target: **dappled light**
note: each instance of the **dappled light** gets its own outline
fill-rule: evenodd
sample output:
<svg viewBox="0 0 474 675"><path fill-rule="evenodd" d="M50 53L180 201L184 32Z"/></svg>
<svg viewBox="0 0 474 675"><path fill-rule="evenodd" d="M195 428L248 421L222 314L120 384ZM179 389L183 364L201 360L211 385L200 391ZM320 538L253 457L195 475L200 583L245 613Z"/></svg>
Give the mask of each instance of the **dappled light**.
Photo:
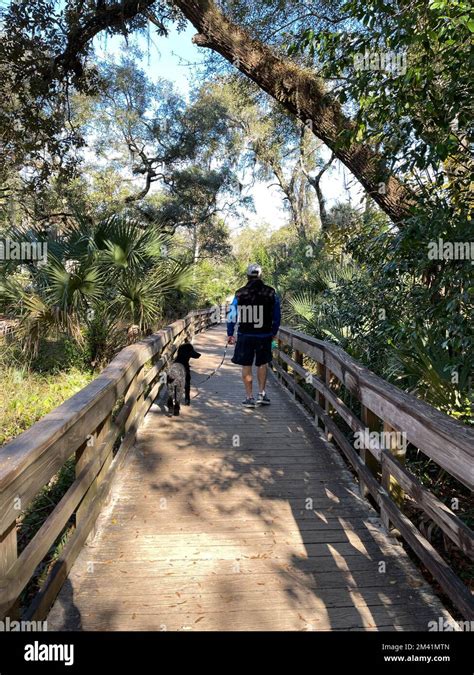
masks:
<svg viewBox="0 0 474 675"><path fill-rule="evenodd" d="M172 630L393 630L424 629L433 611L444 612L433 596L421 595L407 586L407 576L419 577L400 545L387 537L375 512L360 498L352 478L341 472L338 455L273 380L269 386L273 405L252 411L236 408L237 371L227 362L178 418L167 417L158 400L146 418L126 466L113 489L110 507L100 517L96 536L81 553L69 578L70 589L63 589L48 619L54 628L65 629L82 629L158 629L161 624ZM217 327L196 338L195 348L204 354L192 370L197 381L218 362L222 348L223 329ZM420 588L428 588L420 579Z"/></svg>

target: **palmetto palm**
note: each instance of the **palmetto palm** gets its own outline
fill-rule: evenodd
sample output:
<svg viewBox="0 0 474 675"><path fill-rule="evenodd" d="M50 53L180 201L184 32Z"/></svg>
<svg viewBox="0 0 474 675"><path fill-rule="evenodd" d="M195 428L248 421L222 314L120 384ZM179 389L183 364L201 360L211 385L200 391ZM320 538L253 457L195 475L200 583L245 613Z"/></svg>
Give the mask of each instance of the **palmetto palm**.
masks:
<svg viewBox="0 0 474 675"><path fill-rule="evenodd" d="M439 409L453 416L463 418L467 422L473 422L470 413L469 390L470 364L466 363L455 367L447 349L423 336L413 335L409 344L394 346L389 366L388 376L408 391L424 399Z"/></svg>
<svg viewBox="0 0 474 675"><path fill-rule="evenodd" d="M111 298L110 313L123 323L138 325L141 330L151 326L158 316L167 295L172 289L190 290L192 283L190 262L176 260L171 254L171 236L151 227L144 230L140 222L132 218L123 216L113 216L100 224L93 234L93 241L97 252L96 263L106 279Z"/></svg>
<svg viewBox="0 0 474 675"><path fill-rule="evenodd" d="M167 293L176 287L185 290L190 286L189 265L175 260L169 253L171 246L170 238L151 226L144 230L140 222L125 215L112 217L95 224L78 216L75 222L62 233L44 235L48 245L47 264L22 266L20 274L11 270L0 282L0 300L8 313L20 319L18 334L28 352L37 352L40 339L55 333L67 334L79 343L82 339L83 331L98 304L105 306L110 320L117 325L137 324L141 330L152 326L159 314Z"/></svg>
<svg viewBox="0 0 474 675"><path fill-rule="evenodd" d="M60 260L51 255L46 265L39 268L29 267L25 277L9 276L0 281L0 297L8 312L19 319L17 333L26 351L36 355L41 338L60 333L67 334L78 342L82 341L81 323L89 307L99 300L105 286L98 269L92 266L87 267L76 262Z"/></svg>
<svg viewBox="0 0 474 675"><path fill-rule="evenodd" d="M343 319L337 312L337 308L332 301L331 294L338 288L341 283L349 282L357 278L361 273L352 262L336 262L326 261L321 264L313 281L312 288L296 293L288 300L289 310L289 319L298 329L323 339L328 339L338 344L342 347L350 351L352 334L350 325L346 325Z"/></svg>

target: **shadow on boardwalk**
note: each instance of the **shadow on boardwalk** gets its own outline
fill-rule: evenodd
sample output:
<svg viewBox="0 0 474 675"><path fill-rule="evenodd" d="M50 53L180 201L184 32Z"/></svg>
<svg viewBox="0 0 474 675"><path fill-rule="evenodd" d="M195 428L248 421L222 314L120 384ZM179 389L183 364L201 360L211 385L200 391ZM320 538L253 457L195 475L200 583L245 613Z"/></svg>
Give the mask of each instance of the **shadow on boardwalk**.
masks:
<svg viewBox="0 0 474 675"><path fill-rule="evenodd" d="M82 551L70 575L69 587L63 590L49 617L50 629L121 630L427 630L427 622L447 614L400 547L383 534L377 514L358 495L357 488L341 459L272 379L268 389L273 405L251 410L241 408L242 390L238 368L227 361L217 375L207 382L180 418L168 418L158 406L153 406L115 488L111 502L99 520L97 537ZM195 343L203 355L193 381L199 381L220 362L225 336L221 327L199 336Z"/></svg>

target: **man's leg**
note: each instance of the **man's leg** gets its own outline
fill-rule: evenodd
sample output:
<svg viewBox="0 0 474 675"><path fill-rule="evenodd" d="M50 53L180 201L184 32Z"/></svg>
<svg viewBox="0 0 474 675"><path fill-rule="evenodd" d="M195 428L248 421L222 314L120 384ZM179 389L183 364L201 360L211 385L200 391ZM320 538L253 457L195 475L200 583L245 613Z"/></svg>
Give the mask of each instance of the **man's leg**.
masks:
<svg viewBox="0 0 474 675"><path fill-rule="evenodd" d="M242 366L242 378L245 388L247 398L252 397L252 366Z"/></svg>
<svg viewBox="0 0 474 675"><path fill-rule="evenodd" d="M259 393L264 393L265 391L266 382L267 378L267 364L266 364L259 366L257 369L257 377L259 388Z"/></svg>
<svg viewBox="0 0 474 675"><path fill-rule="evenodd" d="M270 363L272 359L271 342L271 338L260 338L260 342L259 342L256 356L257 376L259 388L259 393L257 401L257 404L267 405L270 404L270 400L266 394L265 388L267 377L267 369L268 363Z"/></svg>

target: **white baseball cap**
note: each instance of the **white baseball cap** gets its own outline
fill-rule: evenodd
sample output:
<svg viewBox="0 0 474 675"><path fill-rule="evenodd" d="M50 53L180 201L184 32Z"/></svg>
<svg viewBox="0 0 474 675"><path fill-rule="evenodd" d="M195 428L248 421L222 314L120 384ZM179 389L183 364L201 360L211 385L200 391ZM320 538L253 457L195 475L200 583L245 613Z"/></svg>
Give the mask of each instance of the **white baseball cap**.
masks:
<svg viewBox="0 0 474 675"><path fill-rule="evenodd" d="M262 269L260 265L256 263L253 263L248 266L247 271L247 276L252 277L261 277L262 273Z"/></svg>

